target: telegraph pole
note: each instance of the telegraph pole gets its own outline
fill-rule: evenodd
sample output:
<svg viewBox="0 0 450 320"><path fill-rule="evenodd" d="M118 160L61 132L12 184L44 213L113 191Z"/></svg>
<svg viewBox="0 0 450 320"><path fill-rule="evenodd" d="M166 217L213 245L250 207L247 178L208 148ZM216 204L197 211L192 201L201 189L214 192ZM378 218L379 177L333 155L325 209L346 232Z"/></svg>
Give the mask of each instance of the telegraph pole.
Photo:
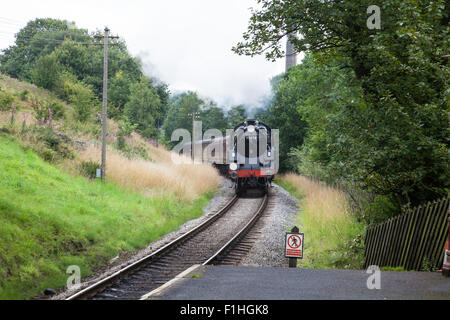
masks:
<svg viewBox="0 0 450 320"><path fill-rule="evenodd" d="M195 141L195 137L194 133L195 127L195 121L197 117L197 120L200 115L200 113L198 112L191 112L193 113L188 113L189 118L190 117L192 116L192 125L191 142L191 154L193 161L195 157L194 155L195 147L194 149Z"/></svg>
<svg viewBox="0 0 450 320"><path fill-rule="evenodd" d="M101 171L101 178L104 183L106 176L106 147L107 125L107 102L108 80L108 51L109 39L119 38L116 36L110 36L109 34L110 30L105 26L104 33L104 37L103 35L104 41L103 45L104 47L104 62L103 85L103 89L102 112L101 118L102 128L102 148Z"/></svg>

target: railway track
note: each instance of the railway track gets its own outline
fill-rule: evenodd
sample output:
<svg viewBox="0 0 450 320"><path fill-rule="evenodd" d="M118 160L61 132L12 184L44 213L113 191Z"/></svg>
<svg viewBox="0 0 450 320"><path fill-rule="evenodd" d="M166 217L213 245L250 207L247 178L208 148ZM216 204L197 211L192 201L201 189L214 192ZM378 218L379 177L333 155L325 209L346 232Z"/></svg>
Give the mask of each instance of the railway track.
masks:
<svg viewBox="0 0 450 320"><path fill-rule="evenodd" d="M89 299L102 300L137 299L162 285L193 265L200 264L237 264L250 248L250 245L242 243L249 241L250 230L257 225L259 219L264 213L269 201L269 196L265 194L264 198L246 199L235 196L221 209L214 215L200 225L171 242L155 252L113 274L106 278L91 285L67 298L67 300Z"/></svg>
<svg viewBox="0 0 450 320"><path fill-rule="evenodd" d="M238 265L243 258L247 255L253 246L254 243L258 240L264 225L264 220L260 219L269 213L273 207L272 198L267 196L266 202L262 204L262 207L258 210L250 221L225 245L213 256L210 259L203 263L203 265Z"/></svg>

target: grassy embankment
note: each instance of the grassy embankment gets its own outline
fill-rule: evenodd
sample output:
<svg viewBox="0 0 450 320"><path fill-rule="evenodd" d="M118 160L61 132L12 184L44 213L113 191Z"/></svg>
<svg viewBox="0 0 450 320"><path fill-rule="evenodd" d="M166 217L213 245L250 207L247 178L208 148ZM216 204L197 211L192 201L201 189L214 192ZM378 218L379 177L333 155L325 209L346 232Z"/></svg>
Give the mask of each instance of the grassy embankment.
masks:
<svg viewBox="0 0 450 320"><path fill-rule="evenodd" d="M125 137L126 151L117 149L117 123L110 121L108 147L107 182L103 184L83 177L82 164L91 161L95 164L100 163L100 149L94 146L99 140L98 124L94 118L86 124L74 121L70 105L59 100L47 91L2 75L0 81L2 89L16 99L15 123L11 123L11 111L0 111L0 168L0 299L19 299L32 297L48 286L54 288L65 286L68 275L66 271L69 265L79 265L83 276L91 274L95 268L107 265L110 259L123 251L131 251L145 246L177 228L184 222L199 217L220 183L220 178L211 166L189 164L177 165L172 162L172 154L162 147L155 147L135 133ZM41 123L33 107L37 102L44 104L48 101L55 101L63 107L64 115L49 126ZM90 148L79 148L57 137L56 132L61 132L74 140L91 142ZM25 89L29 94L22 98Z"/></svg>
<svg viewBox="0 0 450 320"><path fill-rule="evenodd" d="M2 135L0 141L0 298L26 298L36 294L45 287L64 287L68 275L64 274L69 265L79 265L83 276L88 275L94 268L105 264L122 250L133 250L142 247L175 229L184 222L200 216L211 195L208 193L191 202L183 203L174 195L162 196L150 198L124 189L112 183L91 182L84 178L68 175L46 163L30 150L24 149L15 141Z"/></svg>
<svg viewBox="0 0 450 320"><path fill-rule="evenodd" d="M298 216L297 221L300 226L300 232L305 233L304 259L300 260L299 267L306 268L334 268L361 269L363 261L363 236L365 228L363 224L358 222L349 210L345 195L340 191L331 187L313 181L305 177L293 174L288 174L279 177L276 182L300 200L301 209Z"/></svg>

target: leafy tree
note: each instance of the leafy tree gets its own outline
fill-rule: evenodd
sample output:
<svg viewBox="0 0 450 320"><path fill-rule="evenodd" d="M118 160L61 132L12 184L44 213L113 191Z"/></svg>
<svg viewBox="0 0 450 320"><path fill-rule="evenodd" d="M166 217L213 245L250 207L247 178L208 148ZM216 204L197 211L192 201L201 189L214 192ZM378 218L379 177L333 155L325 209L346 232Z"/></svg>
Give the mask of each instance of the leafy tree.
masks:
<svg viewBox="0 0 450 320"><path fill-rule="evenodd" d="M126 146L125 137L130 136L133 131L137 129L137 125L133 125L127 120L129 119L120 119L118 122L118 129L117 140L118 148L121 150L125 150Z"/></svg>
<svg viewBox="0 0 450 320"><path fill-rule="evenodd" d="M55 90L59 84L60 79L61 77L62 67L59 63L55 55L50 54L42 57L38 60L34 68L31 73L31 78L33 82L38 86L50 90Z"/></svg>
<svg viewBox="0 0 450 320"><path fill-rule="evenodd" d="M168 111L169 106L170 92L167 84L162 82L158 82L154 87L161 101L160 108L158 115L155 120L158 128L161 128Z"/></svg>
<svg viewBox="0 0 450 320"><path fill-rule="evenodd" d="M160 117L161 103L159 97L153 88L151 88L149 78L142 77L140 82L130 85L130 94L129 101L125 104L124 113L131 123L136 125L139 132L146 137L157 137L157 132L155 122L155 118Z"/></svg>
<svg viewBox="0 0 450 320"><path fill-rule="evenodd" d="M31 80L31 71L36 61L41 57L49 54L65 40L86 41L89 37L86 30L73 28L67 20L48 19L36 19L30 22L16 34L16 41L14 45L4 50L2 55L0 55L0 70L3 72L20 79Z"/></svg>
<svg viewBox="0 0 450 320"><path fill-rule="evenodd" d="M209 129L216 129L220 130L224 135L227 128L228 130L228 125L227 120L223 111L224 110L220 108L214 103L210 103L207 107L203 108L200 114L200 118L202 121L203 132Z"/></svg>
<svg viewBox="0 0 450 320"><path fill-rule="evenodd" d="M302 64L290 70L286 77L281 82L278 87L278 91L282 92L290 89L295 98L295 102L296 108L303 122L308 127L297 128L298 133L303 131L305 144L308 151L308 161L312 161L324 166L328 165L331 155L328 147L331 142L326 127L329 122L329 116L338 112L350 104L362 103L362 98L359 83L355 81L351 73L348 69L341 69L337 64L331 64L326 66L315 63L311 55L307 55L303 60Z"/></svg>
<svg viewBox="0 0 450 320"><path fill-rule="evenodd" d="M29 22L17 35L15 45L5 50L0 57L0 70L20 79L30 80L39 86L54 91L59 97L70 101L63 84L68 81L69 85L84 86L93 92L97 100L102 100L103 82L103 46L91 45L95 43L94 35L100 35L100 30L90 36L86 30L80 29L64 20L48 19L37 19ZM141 62L129 54L125 42L119 39L111 39L114 45L110 47L109 56L109 116L119 119L123 116L125 107L131 97L131 86L141 82L143 75ZM153 90L159 98L161 103L157 104L153 114L156 126L160 127L168 107L169 92L166 84L160 82L155 86L151 80L147 78L147 84L141 88ZM147 131L148 135L155 136L155 130L151 133Z"/></svg>
<svg viewBox="0 0 450 320"><path fill-rule="evenodd" d="M237 106L235 106L230 109L227 114L227 118L228 124L232 127L233 127L247 120L247 113L245 108L241 105Z"/></svg>
<svg viewBox="0 0 450 320"><path fill-rule="evenodd" d="M265 114L259 115L260 119L272 128L275 129L279 129L279 142L280 170L285 171L289 169L287 161L289 152L291 148L302 145L305 134L305 129L306 125L298 108L303 98L303 91L298 89L299 82L295 79L290 77L291 73L288 73L281 81L278 86L274 88L275 94L272 105L269 108Z"/></svg>
<svg viewBox="0 0 450 320"><path fill-rule="evenodd" d="M118 118L122 113L123 115L124 108L130 97L130 87L133 83L132 80L121 71L119 71L109 80L108 89L108 99L109 103L116 107L114 114L109 114L114 118Z"/></svg>
<svg viewBox="0 0 450 320"><path fill-rule="evenodd" d="M187 91L177 95L171 98L167 115L163 126L164 138L166 141L170 141L172 133L177 129L181 128L186 129L192 134L192 114L200 114L201 108L205 102L198 97L197 93L191 91Z"/></svg>
<svg viewBox="0 0 450 320"><path fill-rule="evenodd" d="M395 197L399 204L414 204L445 195L449 180L448 161L448 133L447 116L449 95L447 81L450 72L443 57L448 51L449 37L449 3L444 1L431 2L411 0L402 1L386 0L381 5L381 30L367 28L367 9L372 2L364 0L354 1L258 0L261 9L253 11L248 32L244 34L244 41L234 47L236 53L252 55L265 52L267 58L272 59L284 56L280 41L284 36L299 34L297 38L291 37L297 51L310 51L315 53L315 59L323 64L338 63L341 68L350 69L362 90L363 101L346 103L345 107L331 117L325 129L330 141L328 153L332 156L330 164L336 173L380 194L389 194Z"/></svg>
<svg viewBox="0 0 450 320"><path fill-rule="evenodd" d="M86 122L90 118L93 113L95 109L96 101L95 96L90 86L84 84L80 82L71 82L69 79L64 82L64 89L65 95L70 103L74 106L74 113L75 119L82 122Z"/></svg>

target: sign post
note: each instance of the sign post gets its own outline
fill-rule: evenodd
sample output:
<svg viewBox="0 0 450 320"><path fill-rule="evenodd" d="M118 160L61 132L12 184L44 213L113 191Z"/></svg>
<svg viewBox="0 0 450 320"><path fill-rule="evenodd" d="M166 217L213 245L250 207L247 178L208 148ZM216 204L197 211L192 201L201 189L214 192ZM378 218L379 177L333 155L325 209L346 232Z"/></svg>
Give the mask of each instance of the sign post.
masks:
<svg viewBox="0 0 450 320"><path fill-rule="evenodd" d="M299 229L296 226L290 230L292 232L286 233L285 244L285 257L289 258L289 267L294 269L297 265L297 259L303 259L303 253L304 233L299 233Z"/></svg>

